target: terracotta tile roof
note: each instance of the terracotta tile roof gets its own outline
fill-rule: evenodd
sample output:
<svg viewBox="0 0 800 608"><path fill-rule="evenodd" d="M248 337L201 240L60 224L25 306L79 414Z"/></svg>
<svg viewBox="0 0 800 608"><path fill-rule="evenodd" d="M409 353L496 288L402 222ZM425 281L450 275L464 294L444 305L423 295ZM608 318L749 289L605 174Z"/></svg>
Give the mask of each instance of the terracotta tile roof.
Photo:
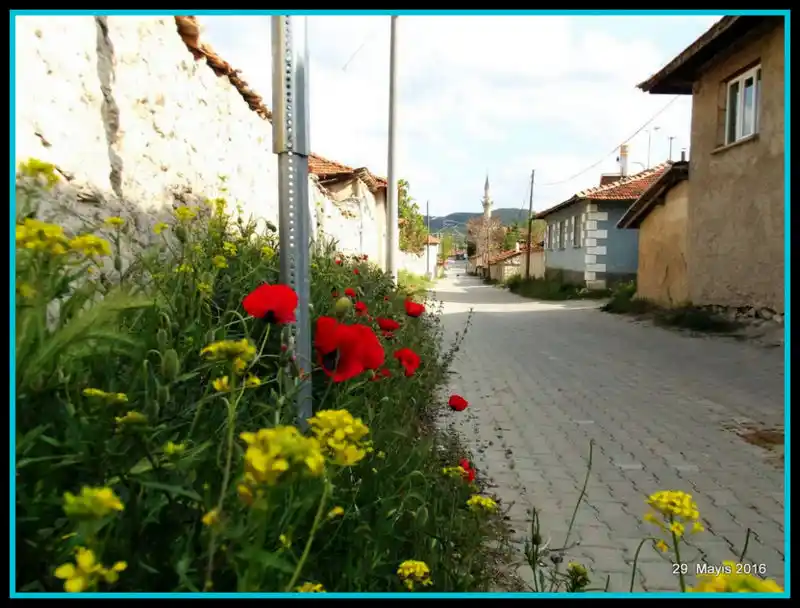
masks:
<svg viewBox="0 0 800 608"><path fill-rule="evenodd" d="M200 41L200 28L196 16L174 16L178 33L187 48L196 60L204 60L218 77L226 77L230 83L244 99L252 111L263 119L272 122L272 113L264 103L262 97L249 87L248 83L240 77L240 71L235 69L218 55L214 49L206 43ZM374 192L388 186L387 179L373 174L366 168L355 169L334 161L329 160L312 153L309 157L309 173L321 177L331 177L339 175L353 175L363 180L370 190Z"/></svg>
<svg viewBox="0 0 800 608"><path fill-rule="evenodd" d="M515 249L502 252L491 258L490 257L489 263L490 265L498 263L512 258L527 252L527 245L520 246L519 252ZM534 244L531 248L534 252L543 249L540 245Z"/></svg>
<svg viewBox="0 0 800 608"><path fill-rule="evenodd" d="M636 86L640 89L651 94L692 94L692 84L715 56L729 48L740 40L747 34L770 19L776 24L783 21L783 17L757 16L724 16L660 70L645 81Z"/></svg>
<svg viewBox="0 0 800 608"><path fill-rule="evenodd" d="M667 170L672 163L668 161L641 172L618 180L614 182L585 190L577 193L577 197L592 200L635 200Z"/></svg>
<svg viewBox="0 0 800 608"><path fill-rule="evenodd" d="M430 235L428 235L426 239L426 244L429 245L437 245L440 243L440 239L434 236Z"/></svg>
<svg viewBox="0 0 800 608"><path fill-rule="evenodd" d="M590 188L577 193L565 201L536 214L536 219L542 219L550 214L580 201L597 200L634 201L672 164L668 161L649 169L620 179L611 183Z"/></svg>

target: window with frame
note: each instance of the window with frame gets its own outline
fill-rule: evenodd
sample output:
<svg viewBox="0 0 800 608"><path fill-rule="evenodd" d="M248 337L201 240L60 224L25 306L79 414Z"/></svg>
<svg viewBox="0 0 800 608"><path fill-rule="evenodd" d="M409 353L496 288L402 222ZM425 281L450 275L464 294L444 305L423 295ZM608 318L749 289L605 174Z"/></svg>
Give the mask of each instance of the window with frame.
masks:
<svg viewBox="0 0 800 608"><path fill-rule="evenodd" d="M758 130L761 81L761 68L760 65L751 68L727 82L725 144L728 145L755 134Z"/></svg>
<svg viewBox="0 0 800 608"><path fill-rule="evenodd" d="M559 249L565 249L565 232L566 232L565 228L566 222L563 220L559 222L558 229L558 239Z"/></svg>
<svg viewBox="0 0 800 608"><path fill-rule="evenodd" d="M581 247L581 215L579 214L573 218L573 234L572 238L573 242L573 247L577 248Z"/></svg>

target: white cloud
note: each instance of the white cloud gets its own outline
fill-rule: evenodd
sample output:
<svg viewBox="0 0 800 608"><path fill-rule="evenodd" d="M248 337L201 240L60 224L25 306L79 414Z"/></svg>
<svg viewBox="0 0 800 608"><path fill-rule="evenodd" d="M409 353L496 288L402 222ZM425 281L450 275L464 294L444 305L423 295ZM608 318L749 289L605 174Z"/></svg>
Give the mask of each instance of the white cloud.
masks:
<svg viewBox="0 0 800 608"><path fill-rule="evenodd" d="M421 200L430 199L434 215L478 209L485 172L489 171L497 207L521 206L527 197L530 169L536 167L535 208L543 208L599 181L599 173L615 171L615 154L574 180L551 186L543 184L561 181L595 163L663 107L670 98L643 94L634 86L662 67L717 19L713 17L468 17L417 16L398 18L399 60L398 173L410 181L413 194ZM387 160L389 25L388 17L309 17L312 150L352 166L365 166L385 176ZM271 79L270 17L203 17L204 36L269 103ZM689 143L690 99L680 99L652 123L662 128L654 133L650 147L651 164L667 158L668 137L673 136L673 158ZM631 140L631 171L647 163L647 134L643 132Z"/></svg>

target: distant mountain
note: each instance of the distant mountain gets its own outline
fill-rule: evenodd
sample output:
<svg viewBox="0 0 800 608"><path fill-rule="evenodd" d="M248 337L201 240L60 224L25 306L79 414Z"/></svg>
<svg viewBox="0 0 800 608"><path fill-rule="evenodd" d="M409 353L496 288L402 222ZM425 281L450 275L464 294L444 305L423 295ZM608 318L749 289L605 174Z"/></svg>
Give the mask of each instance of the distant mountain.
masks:
<svg viewBox="0 0 800 608"><path fill-rule="evenodd" d="M430 226L431 232L437 232L447 229L454 229L463 232L466 230L466 223L471 219L483 215L479 212L458 212L440 217L432 217ZM510 225L514 222L525 223L527 215L527 209L513 208L501 208L492 210L492 216L500 219L504 225Z"/></svg>

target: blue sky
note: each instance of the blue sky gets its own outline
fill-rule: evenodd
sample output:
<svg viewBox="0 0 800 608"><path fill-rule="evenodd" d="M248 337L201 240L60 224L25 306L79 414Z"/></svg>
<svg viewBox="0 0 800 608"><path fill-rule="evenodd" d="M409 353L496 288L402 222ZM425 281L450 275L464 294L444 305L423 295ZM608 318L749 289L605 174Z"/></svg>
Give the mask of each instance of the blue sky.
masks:
<svg viewBox="0 0 800 608"><path fill-rule="evenodd" d="M616 154L608 153L672 100L669 96L645 95L634 86L662 67L719 18L711 16L474 16L399 17L399 77L398 174L410 182L412 195L422 203L429 199L433 216L459 211L479 211L484 179L488 170L496 208L527 206L529 175L535 168L534 209L542 209L562 201L576 191L598 184L600 173L617 171ZM366 166L376 174L386 175L388 93L389 17L309 16L312 151L354 167ZM270 24L267 16L203 16L203 36L267 101L271 100ZM669 137L673 137L673 159L689 144L691 99L679 98L652 122L650 164L668 159ZM630 172L639 171L647 161L648 133L642 132L630 141ZM568 181L570 177L607 157L597 166Z"/></svg>

